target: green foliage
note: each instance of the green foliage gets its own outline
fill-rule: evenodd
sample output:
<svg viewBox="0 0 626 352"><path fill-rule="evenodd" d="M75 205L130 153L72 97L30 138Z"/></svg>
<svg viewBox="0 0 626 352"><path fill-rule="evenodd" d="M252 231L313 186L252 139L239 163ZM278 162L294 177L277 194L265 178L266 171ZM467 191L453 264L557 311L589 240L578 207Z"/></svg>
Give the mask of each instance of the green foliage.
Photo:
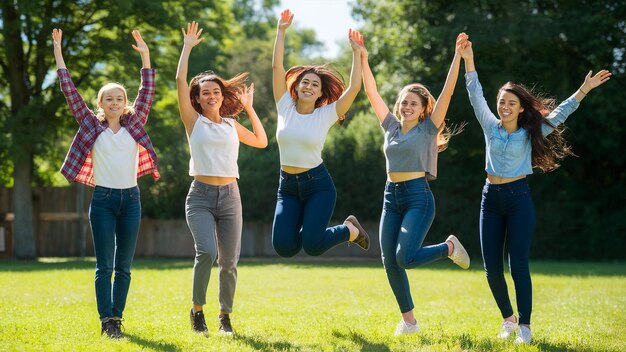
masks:
<svg viewBox="0 0 626 352"><path fill-rule="evenodd" d="M626 320L623 313L626 267L623 263L533 262L534 305L532 321L534 344L515 348L511 340L503 341L495 337L502 319L491 296L483 271L475 264L476 270L461 271L448 261L407 272L416 306L415 313L422 330L419 334L397 337L392 336L400 314L381 264L377 262L316 262L293 260L254 260L243 258L239 266L237 291L232 321L236 334L233 338L220 336L217 331L217 278L210 281L205 312L209 333L207 337L190 331L188 313L191 306L191 283L193 260L135 260L123 324L126 338L116 341L101 337L93 286L94 259L83 260L46 258L39 262L0 262L0 317L0 343L6 351L112 351L452 351L623 351L625 347L622 330ZM602 287L602 297L598 295L598 287ZM508 287L513 286L507 274Z"/></svg>

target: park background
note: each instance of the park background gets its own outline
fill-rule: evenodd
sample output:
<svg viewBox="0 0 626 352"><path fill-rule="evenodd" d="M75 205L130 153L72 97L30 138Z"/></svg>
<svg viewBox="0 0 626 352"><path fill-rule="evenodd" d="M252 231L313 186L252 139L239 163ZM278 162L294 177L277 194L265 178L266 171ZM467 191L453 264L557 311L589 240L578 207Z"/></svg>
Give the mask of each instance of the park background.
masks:
<svg viewBox="0 0 626 352"><path fill-rule="evenodd" d="M70 185L58 171L77 128L58 86L51 43L51 28L62 28L65 60L80 93L94 107L97 90L107 81L123 82L133 100L139 81L140 58L131 48L131 29L139 29L150 48L152 64L157 71L155 100L146 127L159 157L161 179L155 182L149 175L140 179L143 210L144 226L140 241L150 238L149 228L168 229L154 241L162 243L192 243L184 222L184 200L189 186L187 141L178 114L174 79L182 42L181 27L193 19L199 22L207 39L192 51L188 78L208 68L227 78L246 70L255 84L254 106L271 140L264 151L242 145L239 160L244 217L249 234L244 234L244 245L257 238L263 250L249 253L272 256L269 238L280 164L275 136L276 111L271 88L271 60L279 0L184 1L114 0L90 1L63 1L9 0L0 4L0 161L0 223L4 233L4 254L23 259L45 256L90 255L88 226L84 216L91 190L81 185ZM626 145L624 141L624 120L626 108L626 4L622 1L390 1L360 0L350 2L352 14L364 36L372 68L385 101L392 107L400 87L413 82L423 82L437 98L452 59L456 35L464 30L473 42L476 64L488 103L494 109L497 89L507 81L522 83L563 101L581 85L587 72L606 68L614 74L610 81L591 93L566 123L568 140L577 156L567 158L557 171L546 174L536 172L529 179L537 211L537 224L532 253L534 259L622 261L626 247ZM437 214L426 243L437 243L453 232L461 237L473 258L480 259L478 224L481 191L484 180L484 139L464 89L463 66L447 116L448 124L468 123L463 133L453 138L448 149L439 155L438 180L430 183L437 203ZM356 214L376 236L385 179L385 160L382 152L383 134L363 91L348 113L346 124L332 128L325 145L323 159L333 177L338 195L333 223L343 221L348 214ZM352 54L346 39L338 55L331 55L312 28L299 27L297 20L308 13L296 13L296 23L286 34L285 65L330 63L348 80ZM139 255L169 256L171 252L145 251ZM341 255L361 255L353 248L336 252ZM319 18L316 26L325 27L325 18ZM249 123L242 113L240 122Z"/></svg>

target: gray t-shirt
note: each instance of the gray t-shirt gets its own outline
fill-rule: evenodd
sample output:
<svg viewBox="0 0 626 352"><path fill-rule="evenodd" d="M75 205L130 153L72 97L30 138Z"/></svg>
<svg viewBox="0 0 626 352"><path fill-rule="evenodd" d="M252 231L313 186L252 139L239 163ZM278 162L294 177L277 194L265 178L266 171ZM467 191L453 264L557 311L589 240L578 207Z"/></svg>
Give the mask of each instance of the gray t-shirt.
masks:
<svg viewBox="0 0 626 352"><path fill-rule="evenodd" d="M386 166L387 172L426 172L426 179L431 180L436 179L437 173L437 154L438 156L437 139L438 129L429 117L424 121L420 123L405 134L402 133L400 122L390 111L381 125L385 133L384 151L386 158Z"/></svg>

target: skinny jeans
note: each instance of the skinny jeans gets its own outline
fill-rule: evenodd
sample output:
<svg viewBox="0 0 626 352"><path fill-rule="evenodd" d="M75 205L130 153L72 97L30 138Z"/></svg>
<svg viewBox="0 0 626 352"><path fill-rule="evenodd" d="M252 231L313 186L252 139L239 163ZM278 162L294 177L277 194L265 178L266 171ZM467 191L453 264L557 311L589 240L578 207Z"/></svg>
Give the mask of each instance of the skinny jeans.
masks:
<svg viewBox="0 0 626 352"><path fill-rule="evenodd" d="M272 230L272 243L275 250L281 257L291 257L295 255L302 249L310 256L319 256L338 244L349 241L349 228L344 224L331 227L327 227L335 207L336 197L336 191L333 181L324 164L318 166L305 172L294 174L290 174L281 170Z"/></svg>
<svg viewBox="0 0 626 352"><path fill-rule="evenodd" d="M113 317L121 318L125 307L131 279L131 274L130 270L135 251L140 226L141 212L140 192L137 186L125 189L118 189L96 186L93 192L89 210L89 217L96 259L95 286L97 307L100 321Z"/></svg>
<svg viewBox="0 0 626 352"><path fill-rule="evenodd" d="M241 200L237 181L221 186L210 185L194 180L191 184L186 200L186 220L194 240L195 250L192 285L192 298L193 304L202 306L206 304L207 289L211 274L211 269L216 260L219 268L218 297L221 312L231 313L233 305L237 279L237 266L240 255L242 230L243 225Z"/></svg>
<svg viewBox="0 0 626 352"><path fill-rule="evenodd" d="M482 253L487 280L492 293L503 318L513 315L513 311L504 274L503 258L508 257L509 268L514 284L520 324L529 324L532 310L532 285L529 268L529 258L532 238L535 226L535 210L527 180L526 178L503 184L492 184L487 180L483 188L480 217L480 239Z"/></svg>
<svg viewBox="0 0 626 352"><path fill-rule="evenodd" d="M387 181L385 188L382 212L379 231L382 261L391 287L401 312L406 313L414 308L411 292L406 270L427 264L447 257L448 247L446 243L421 247L434 219L435 213L435 202L427 180L423 177L407 181L395 183Z"/></svg>

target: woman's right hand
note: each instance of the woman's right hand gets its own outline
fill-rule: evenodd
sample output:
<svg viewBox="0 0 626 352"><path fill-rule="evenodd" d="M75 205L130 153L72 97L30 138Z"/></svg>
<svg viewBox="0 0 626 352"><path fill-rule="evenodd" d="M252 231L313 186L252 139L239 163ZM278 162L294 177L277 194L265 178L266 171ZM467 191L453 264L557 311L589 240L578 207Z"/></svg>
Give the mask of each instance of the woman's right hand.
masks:
<svg viewBox="0 0 626 352"><path fill-rule="evenodd" d="M61 69L66 68L63 57L62 52L62 30L60 29L54 28L52 32L53 42L53 46L55 59L57 66L58 69Z"/></svg>
<svg viewBox="0 0 626 352"><path fill-rule="evenodd" d="M348 38L352 49L355 53L362 57L364 56L367 57L367 51L364 44L364 38L362 34L358 31L353 30L349 28Z"/></svg>
<svg viewBox="0 0 626 352"><path fill-rule="evenodd" d="M183 34L184 45L192 48L204 40L204 37L200 37L203 30L202 28L198 29L198 23L194 21L190 22L192 23L187 23L187 31L186 33L183 27L181 30Z"/></svg>
<svg viewBox="0 0 626 352"><path fill-rule="evenodd" d="M460 33L457 37L456 41L455 50L464 60L473 59L472 43L469 39L468 35L464 33Z"/></svg>
<svg viewBox="0 0 626 352"><path fill-rule="evenodd" d="M294 14L288 9L287 9L283 11L282 10L280 18L277 25L278 26L278 30L284 30L288 28L292 23L294 16Z"/></svg>

